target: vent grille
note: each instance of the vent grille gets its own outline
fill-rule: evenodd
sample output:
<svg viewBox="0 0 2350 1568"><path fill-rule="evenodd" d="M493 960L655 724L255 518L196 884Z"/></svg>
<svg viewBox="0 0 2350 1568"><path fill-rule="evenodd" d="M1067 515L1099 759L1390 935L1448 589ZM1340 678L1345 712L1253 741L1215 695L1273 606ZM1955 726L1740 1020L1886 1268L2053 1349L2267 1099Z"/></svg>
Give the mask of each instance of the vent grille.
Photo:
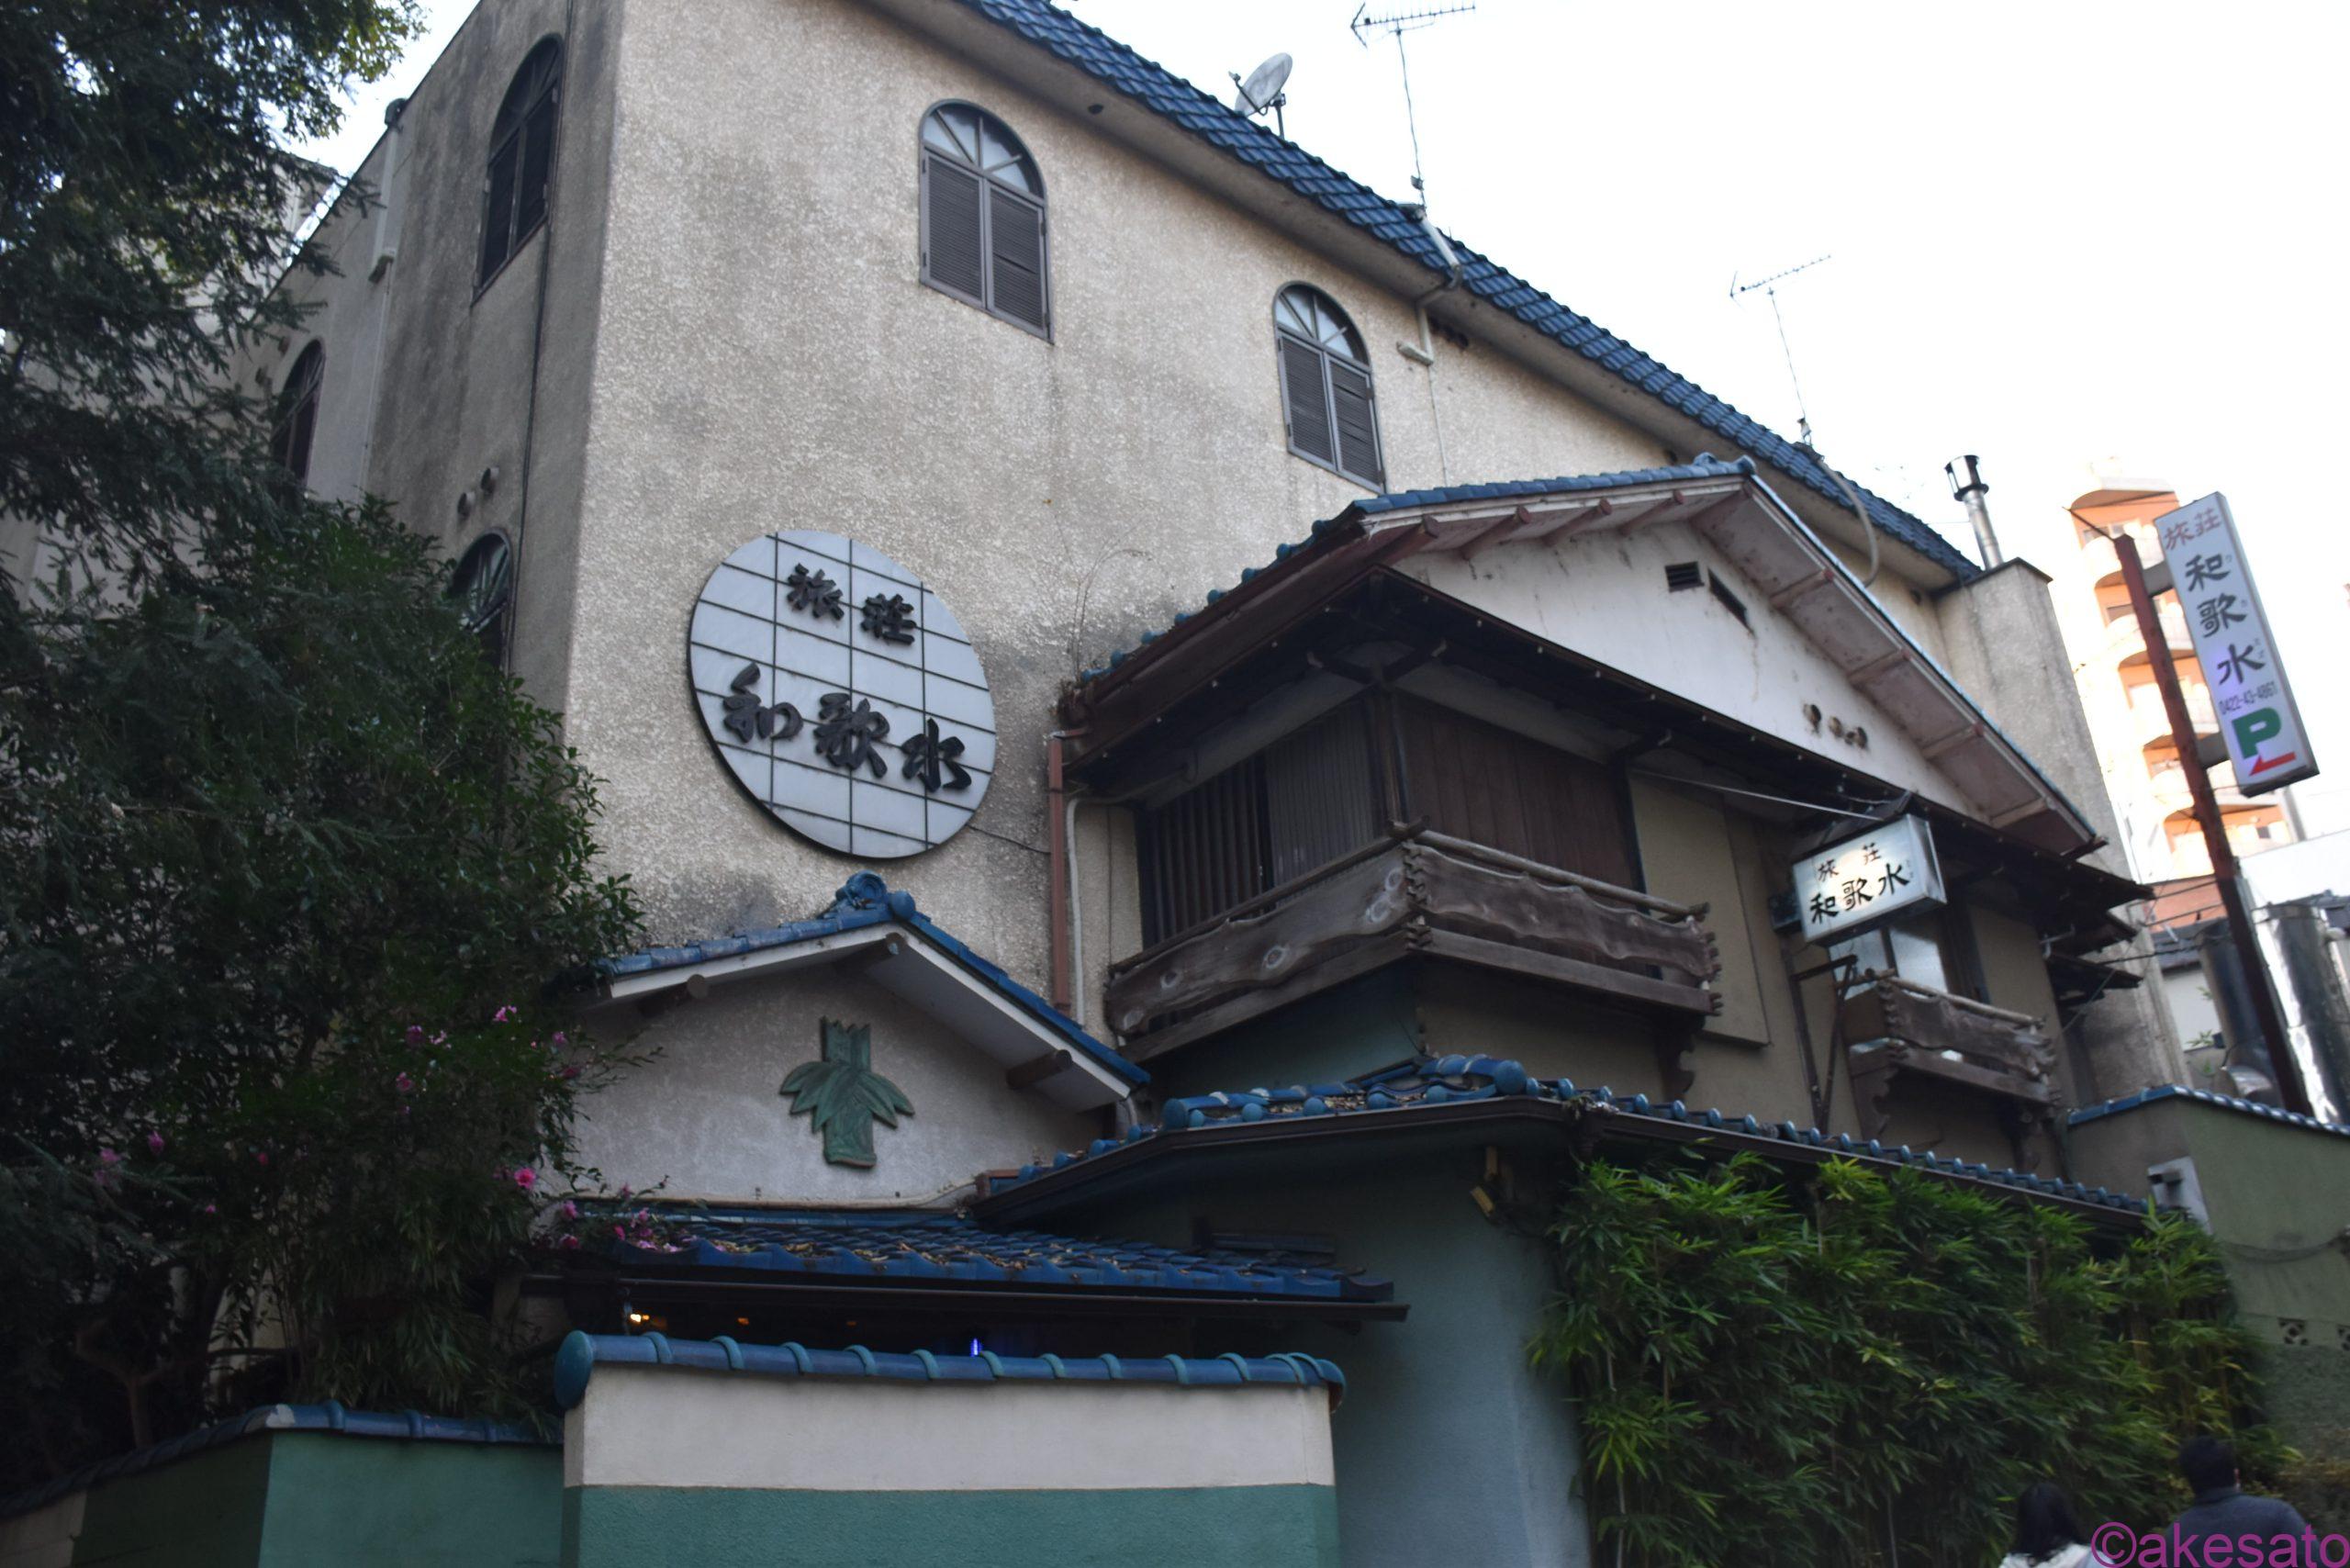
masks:
<svg viewBox="0 0 2350 1568"><path fill-rule="evenodd" d="M1695 588L1703 585L1704 576L1699 564L1693 562L1668 564L1665 568L1665 578L1669 591L1678 591Z"/></svg>
<svg viewBox="0 0 2350 1568"><path fill-rule="evenodd" d="M1750 613L1744 601L1727 586L1718 574L1709 574L1708 585L1713 597L1727 608L1740 622L1751 630Z"/></svg>

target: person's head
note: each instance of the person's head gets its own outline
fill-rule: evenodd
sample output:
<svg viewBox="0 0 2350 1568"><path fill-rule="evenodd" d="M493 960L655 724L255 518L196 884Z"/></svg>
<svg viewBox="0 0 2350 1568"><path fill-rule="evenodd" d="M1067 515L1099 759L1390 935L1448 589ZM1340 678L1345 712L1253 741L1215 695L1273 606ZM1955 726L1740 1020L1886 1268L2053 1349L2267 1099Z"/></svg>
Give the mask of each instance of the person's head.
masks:
<svg viewBox="0 0 2350 1568"><path fill-rule="evenodd" d="M2237 1481L2237 1459L2232 1446L2224 1439L2207 1435L2190 1437L2181 1445L2177 1456L2178 1468L2192 1491L2198 1494L2235 1484Z"/></svg>
<svg viewBox="0 0 2350 1568"><path fill-rule="evenodd" d="M2069 1499L2062 1489L2053 1483L2042 1481L2027 1487L2018 1498L2015 1551L2029 1558L2045 1558L2065 1547L2085 1540Z"/></svg>

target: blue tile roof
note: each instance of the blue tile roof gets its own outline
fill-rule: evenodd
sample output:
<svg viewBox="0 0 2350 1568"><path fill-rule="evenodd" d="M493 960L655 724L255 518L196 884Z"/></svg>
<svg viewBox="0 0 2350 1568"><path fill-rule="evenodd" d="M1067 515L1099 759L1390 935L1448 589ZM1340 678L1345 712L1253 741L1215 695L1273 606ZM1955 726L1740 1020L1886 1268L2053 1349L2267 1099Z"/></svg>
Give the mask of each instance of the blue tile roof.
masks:
<svg viewBox="0 0 2350 1568"><path fill-rule="evenodd" d="M392 1414L350 1410L332 1401L319 1405L275 1405L214 1423L174 1439L89 1465L32 1489L0 1498L0 1519L38 1508L74 1492L167 1464L190 1454L250 1437L291 1431L326 1432L352 1436L413 1440L553 1446L551 1437L520 1424L428 1416L414 1412Z"/></svg>
<svg viewBox="0 0 2350 1568"><path fill-rule="evenodd" d="M744 1345L726 1336L709 1341L672 1340L658 1332L634 1336L591 1336L575 1329L557 1351L554 1378L557 1405L567 1410L581 1401L597 1365L677 1366L704 1371L781 1377L857 1378L926 1384L966 1384L1012 1382L1163 1384L1194 1388L1327 1387L1334 1403L1344 1394L1345 1377L1334 1363L1308 1355L1122 1358L1111 1355L1080 1358L1002 1356L985 1351L974 1356L877 1352L859 1345L842 1350L811 1350L791 1341L779 1346Z"/></svg>
<svg viewBox="0 0 2350 1568"><path fill-rule="evenodd" d="M1386 244L1438 275L1446 269L1433 240L1403 207L1088 24L1044 0L961 0L967 6ZM1655 399L1844 509L1851 499L1816 459L1774 431L1456 240L1451 241L1466 291L1600 366L1631 387ZM1981 569L1918 518L1866 491L1863 493L1876 526L1964 580Z"/></svg>
<svg viewBox="0 0 2350 1568"><path fill-rule="evenodd" d="M1315 522L1305 539L1278 546L1273 558L1262 566L1244 569L1236 587L1248 585L1326 537L1332 535L1360 518L1414 507L1519 498L1535 496L1632 487L1646 485L1752 476L1757 466L1747 457L1727 463L1702 453L1689 463L1677 465L1546 479L1475 484L1384 495L1353 503L1340 514ZM1221 601L1232 589L1211 590L1200 610L1178 614L1166 631L1144 633L1134 649L1113 652L1103 665L1083 670L1077 678L1081 685L1122 666L1128 659Z"/></svg>
<svg viewBox="0 0 2350 1568"><path fill-rule="evenodd" d="M2350 1125L2324 1121L2272 1105L2177 1085L2162 1085L2072 1112L2067 1124L2077 1126L2174 1097L2318 1132L2350 1137Z"/></svg>
<svg viewBox="0 0 2350 1568"><path fill-rule="evenodd" d="M698 1208L660 1212L661 1229L676 1238L670 1250L612 1240L603 1249L623 1259L729 1269L866 1283L886 1281L949 1281L1057 1288L1232 1294L1302 1300L1379 1302L1393 1298L1393 1284L1345 1269L1294 1260L1282 1255L1167 1248L1129 1240L1082 1239L1035 1231L988 1229L967 1216L926 1212L789 1213Z"/></svg>
<svg viewBox="0 0 2350 1568"><path fill-rule="evenodd" d="M1679 1100L1658 1105L1641 1092L1620 1098L1606 1086L1582 1091L1569 1079L1541 1080L1515 1060L1454 1054L1430 1061L1411 1063L1349 1081L1213 1093L1168 1101L1160 1127L1129 1135L1128 1143L1227 1123L1251 1124L1323 1117L1411 1113L1427 1107L1513 1097L1587 1107L1613 1115L1737 1132L1861 1159L1890 1161L1924 1170L2118 1209L2136 1209L2143 1201L2124 1193L1914 1150L1798 1126L1791 1121L1765 1123L1753 1116L1689 1109ZM996 1179L992 1191L1001 1192L1110 1151L1104 1139L1082 1151L1063 1152L1047 1164L1024 1166L1015 1176Z"/></svg>
<svg viewBox="0 0 2350 1568"><path fill-rule="evenodd" d="M785 924L681 946L656 947L599 961L596 967L600 975L614 978L696 966L721 958L799 944L893 922L913 932L1036 1020L1063 1042L1131 1085L1147 1083L1148 1073L1090 1035L1073 1020L920 913L911 893L890 890L879 875L868 869L856 872L836 891L833 904L821 915Z"/></svg>

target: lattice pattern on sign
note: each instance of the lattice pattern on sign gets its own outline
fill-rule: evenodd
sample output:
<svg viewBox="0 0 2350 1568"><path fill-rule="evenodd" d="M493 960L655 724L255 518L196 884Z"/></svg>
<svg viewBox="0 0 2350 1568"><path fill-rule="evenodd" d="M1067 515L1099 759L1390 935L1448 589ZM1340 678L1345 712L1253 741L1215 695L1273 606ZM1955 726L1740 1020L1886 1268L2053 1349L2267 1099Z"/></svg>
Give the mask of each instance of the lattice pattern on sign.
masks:
<svg viewBox="0 0 2350 1568"><path fill-rule="evenodd" d="M997 743L992 700L979 660L959 622L921 579L879 552L833 533L789 532L763 535L737 550L711 574L693 611L688 647L692 688L711 738L736 780L778 819L816 844L863 858L895 858L922 852L949 839L977 812L995 768Z"/></svg>

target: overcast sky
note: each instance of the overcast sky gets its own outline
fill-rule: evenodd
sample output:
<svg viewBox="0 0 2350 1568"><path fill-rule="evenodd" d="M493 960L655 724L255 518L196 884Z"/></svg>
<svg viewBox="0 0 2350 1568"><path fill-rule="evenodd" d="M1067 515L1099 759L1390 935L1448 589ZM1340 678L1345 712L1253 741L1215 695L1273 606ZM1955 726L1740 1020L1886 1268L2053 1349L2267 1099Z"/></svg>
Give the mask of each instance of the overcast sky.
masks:
<svg viewBox="0 0 2350 1568"><path fill-rule="evenodd" d="M1486 0L1405 37L1431 211L1444 229L1792 438L1797 402L1764 297L1729 297L1729 286L1824 255L1832 258L1779 285L1778 298L1818 444L1834 464L1973 546L1941 466L1960 451L1981 453L1995 521L2009 553L2047 561L2072 548L2063 505L2091 486L2088 464L2111 458L2191 498L2223 489L2233 505L2321 759L2337 771L2297 790L2312 830L2350 826L2350 681L2336 674L2350 615L2350 557L2329 472L2346 413L2340 378L2350 355L2339 196L2350 106L2335 77L2350 39L2350 6L2095 4L1596 5L1581 0ZM1348 27L1355 0L1070 0L1076 14L1227 100L1230 79L1279 50L1295 57L1286 126L1292 139L1383 193L1409 196L1412 162L1393 37L1360 46ZM410 88L471 6L468 0L428 0L431 28L388 81L361 92L345 133L313 153L348 170L375 140L386 100ZM1374 0L1373 9L1420 9L1436 0Z"/></svg>

